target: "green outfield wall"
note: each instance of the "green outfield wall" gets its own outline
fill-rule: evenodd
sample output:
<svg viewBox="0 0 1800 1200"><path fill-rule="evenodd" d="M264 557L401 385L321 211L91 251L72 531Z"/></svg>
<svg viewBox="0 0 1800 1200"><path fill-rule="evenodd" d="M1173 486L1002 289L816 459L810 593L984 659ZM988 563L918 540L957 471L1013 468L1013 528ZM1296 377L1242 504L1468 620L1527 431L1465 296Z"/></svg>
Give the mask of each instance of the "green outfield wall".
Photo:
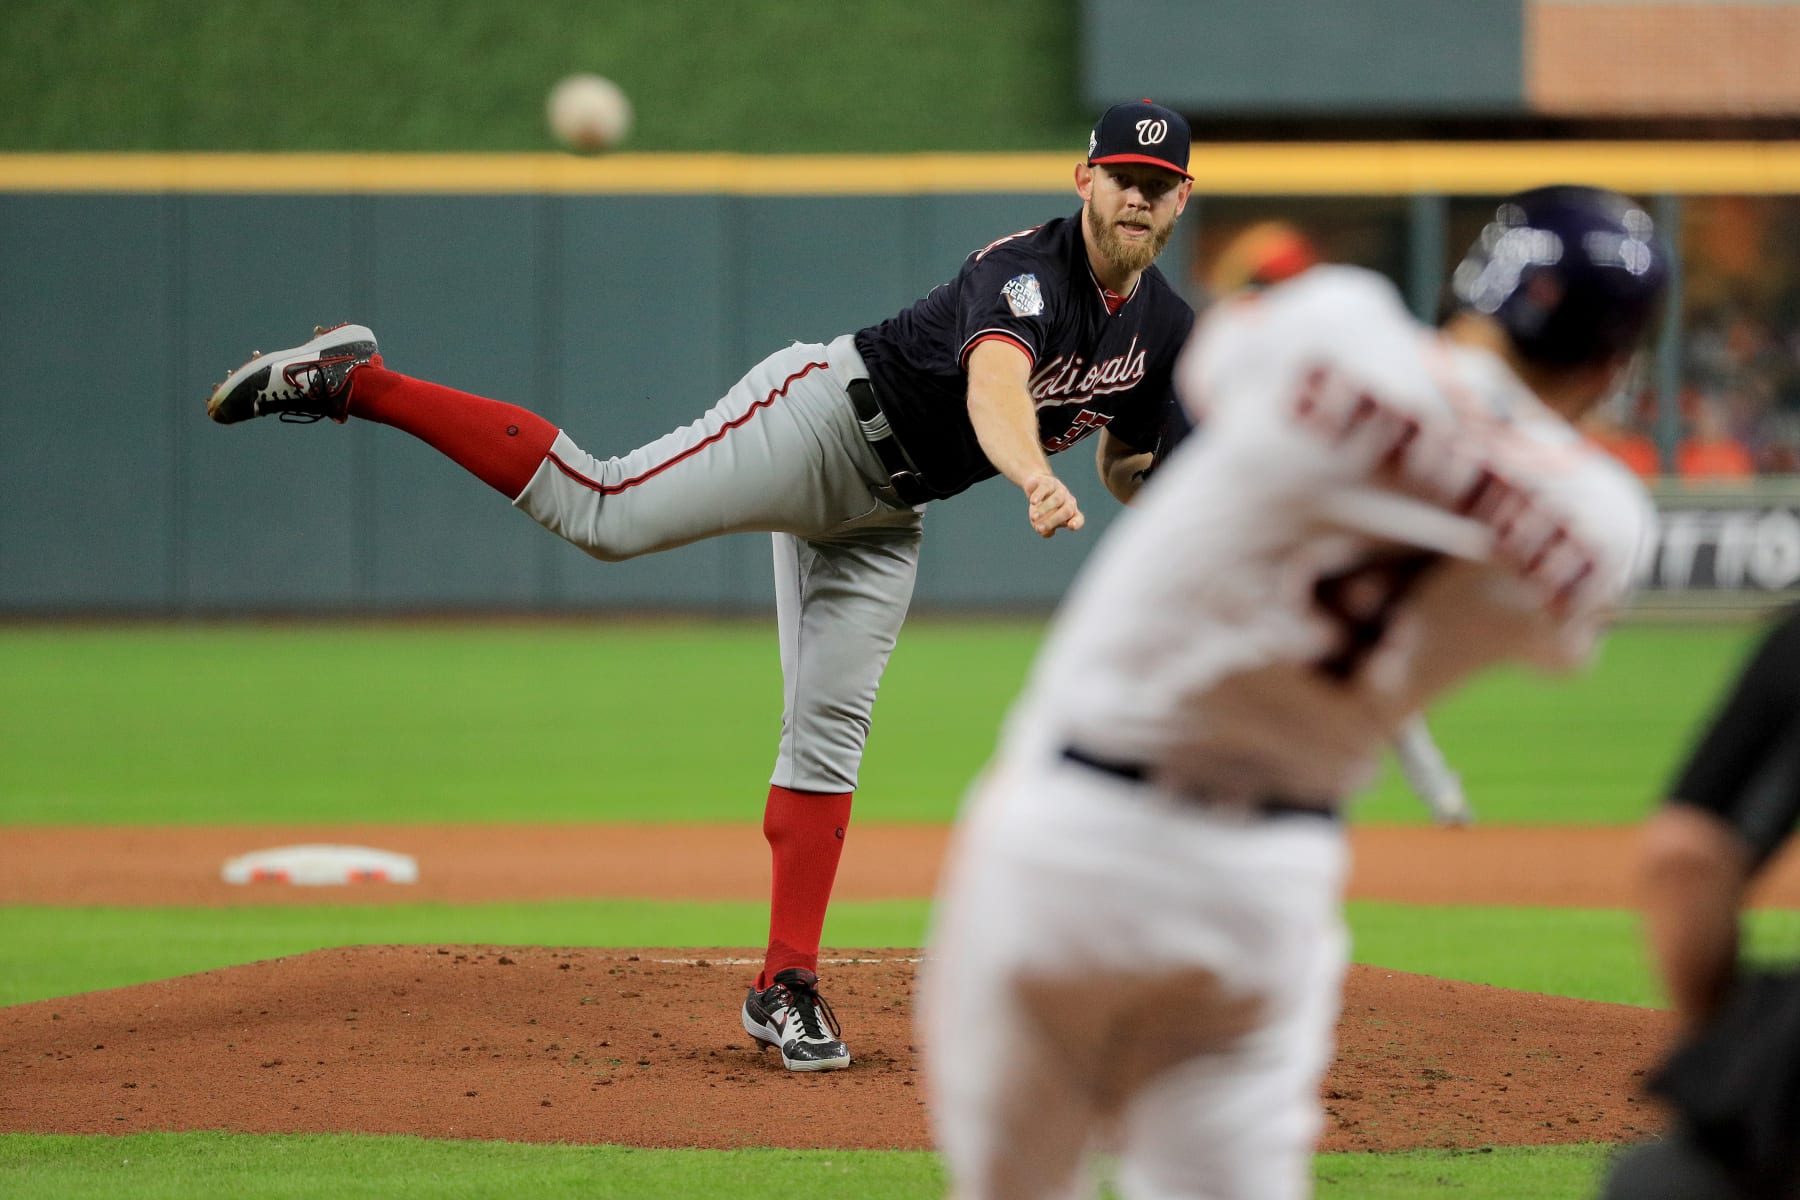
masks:
<svg viewBox="0 0 1800 1200"><path fill-rule="evenodd" d="M734 536L617 566L597 564L548 534L425 446L381 427L212 426L202 408L212 384L253 349L292 344L317 324L353 319L373 325L393 368L538 409L596 453L622 453L700 415L756 359L792 341L822 341L889 315L953 272L964 254L997 236L1075 209L1072 194L837 196L27 194L0 194L0 612L199 613L588 607L759 609L771 600L767 536ZM1082 446L1065 472L1096 518L1087 535L1043 544L1023 524L1009 488L991 484L932 513L920 602L959 605L1042 603L1059 594L1110 509Z"/></svg>
<svg viewBox="0 0 1800 1200"><path fill-rule="evenodd" d="M767 538L728 537L625 564L599 565L547 534L423 445L379 427L212 426L202 412L210 386L250 351L291 344L317 323L356 319L376 328L391 367L540 410L594 453L621 453L696 417L755 360L790 341L820 341L887 316L950 275L971 248L1075 208L1067 154L794 157L700 156L0 155L0 613L156 614L583 609L759 610L770 602ZM1390 197L1407 222L1392 273L1421 315L1430 310L1456 233L1452 203L1575 172L1644 195L1677 214L1682 197L1720 193L1777 197L1800 193L1800 146L1785 143L1199 146L1202 188L1164 262L1178 287L1194 292L1190 268L1216 207L1283 197ZM1060 595L1113 513L1083 445L1057 461L1091 517L1083 534L1041 542L1023 527L1013 489L994 481L932 509L916 601L922 608L1045 607ZM1795 521L1785 491L1738 513L1688 523L1658 573L1736 601L1720 580L1776 580L1791 591ZM1680 321L1666 326L1656 386L1673 395Z"/></svg>
<svg viewBox="0 0 1800 1200"><path fill-rule="evenodd" d="M1089 102L1137 90L1189 112L1212 115L1479 114L1511 113L1526 110L1525 37L1527 0L1358 0L1352 3L1287 0L1081 0L1082 87Z"/></svg>

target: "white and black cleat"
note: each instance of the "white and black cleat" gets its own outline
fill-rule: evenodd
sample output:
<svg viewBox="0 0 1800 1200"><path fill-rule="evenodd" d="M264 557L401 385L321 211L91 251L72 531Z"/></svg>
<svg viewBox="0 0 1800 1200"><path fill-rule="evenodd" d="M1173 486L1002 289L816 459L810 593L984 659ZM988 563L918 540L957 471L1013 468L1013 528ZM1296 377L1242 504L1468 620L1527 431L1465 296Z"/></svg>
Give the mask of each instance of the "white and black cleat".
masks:
<svg viewBox="0 0 1800 1200"><path fill-rule="evenodd" d="M350 375L355 369L377 359L378 349L375 335L365 325L346 324L316 329L314 338L299 346L269 354L256 353L215 388L207 402L208 416L217 423L234 423L273 414L285 420L311 422L325 417L341 423L347 418Z"/></svg>
<svg viewBox="0 0 1800 1200"><path fill-rule="evenodd" d="M779 1049L785 1068L794 1071L822 1071L846 1069L851 1065L851 1056L840 1036L842 1031L831 1009L817 990L818 977L813 971L791 967L777 973L770 986L760 991L749 989L741 1012L744 1029L759 1043Z"/></svg>

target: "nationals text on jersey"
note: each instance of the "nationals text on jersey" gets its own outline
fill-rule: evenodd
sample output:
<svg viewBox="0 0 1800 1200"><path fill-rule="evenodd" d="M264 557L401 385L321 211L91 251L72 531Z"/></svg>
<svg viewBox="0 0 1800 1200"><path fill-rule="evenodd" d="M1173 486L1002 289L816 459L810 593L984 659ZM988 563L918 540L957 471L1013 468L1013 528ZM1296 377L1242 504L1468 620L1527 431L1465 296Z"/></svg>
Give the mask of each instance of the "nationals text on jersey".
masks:
<svg viewBox="0 0 1800 1200"><path fill-rule="evenodd" d="M1034 373L1030 380L1030 392L1038 408L1048 404L1082 404L1095 396L1129 390L1146 376L1146 353L1138 347L1138 337L1134 335L1123 352L1102 362L1089 365L1084 373L1082 356L1074 353L1056 356Z"/></svg>

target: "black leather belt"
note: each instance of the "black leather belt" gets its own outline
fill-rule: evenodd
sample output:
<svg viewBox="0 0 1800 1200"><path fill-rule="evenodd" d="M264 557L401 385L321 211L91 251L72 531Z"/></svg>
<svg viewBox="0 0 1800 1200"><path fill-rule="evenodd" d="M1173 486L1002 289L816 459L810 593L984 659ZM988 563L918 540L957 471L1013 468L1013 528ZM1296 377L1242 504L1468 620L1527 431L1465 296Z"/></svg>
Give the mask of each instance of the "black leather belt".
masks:
<svg viewBox="0 0 1800 1200"><path fill-rule="evenodd" d="M1278 797L1259 798L1244 804L1211 797L1198 793L1186 793L1184 798L1213 807L1238 808L1260 817L1305 817L1335 821L1340 816L1337 807ZM1114 761L1095 757L1073 746L1066 746L1062 751L1062 758L1093 770L1139 784L1150 783L1150 770L1142 764Z"/></svg>
<svg viewBox="0 0 1800 1200"><path fill-rule="evenodd" d="M866 378L852 380L846 387L864 436L877 455L884 469L889 473L891 487L902 504L917 505L937 498L923 482L918 471L894 434L875 394L872 383Z"/></svg>

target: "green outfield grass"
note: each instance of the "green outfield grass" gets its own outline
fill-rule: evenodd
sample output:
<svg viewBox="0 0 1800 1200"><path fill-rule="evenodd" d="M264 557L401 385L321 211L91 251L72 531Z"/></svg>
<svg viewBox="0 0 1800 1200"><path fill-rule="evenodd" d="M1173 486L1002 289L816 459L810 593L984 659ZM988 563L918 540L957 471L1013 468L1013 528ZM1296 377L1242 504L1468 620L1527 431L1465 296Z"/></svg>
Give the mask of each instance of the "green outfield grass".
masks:
<svg viewBox="0 0 1800 1200"><path fill-rule="evenodd" d="M400 1196L463 1197L610 1197L731 1200L853 1196L884 1200L941 1195L942 1173L935 1155L923 1152L741 1150L737 1151L660 1151L601 1146L554 1146L337 1135L261 1136L204 1133L132 1135L108 1138L0 1136L0 1193L12 1200L41 1200L130 1195L135 1200L232 1200L245 1196L315 1200Z"/></svg>
<svg viewBox="0 0 1800 1200"><path fill-rule="evenodd" d="M340 945L459 943L606 947L763 946L768 927L767 904L591 900L534 903L228 908L66 908L31 906L0 907L0 1005L125 985ZM918 901L840 903L832 907L826 932L827 944L860 947L915 947L923 942L928 902Z"/></svg>
<svg viewBox="0 0 1800 1200"><path fill-rule="evenodd" d="M1628 911L1555 908L1482 906L1414 906L1363 901L1347 905L1355 961L1415 973L1515 989L1605 1002L1660 1007L1666 1003L1646 955L1636 914ZM1800 911L1752 911L1745 920L1745 953L1752 959L1792 960L1800 957Z"/></svg>
<svg viewBox="0 0 1800 1200"><path fill-rule="evenodd" d="M779 728L779 669L773 630L764 622L683 625L596 621L586 625L0 629L1 823L429 822L460 821L755 821ZM1751 635L1741 627L1636 628L1618 630L1590 675L1561 683L1503 671L1448 699L1431 720L1486 822L1635 822L1645 811ZM904 632L881 691L860 790L862 819L946 822L984 758L1042 634L1038 622L918 622ZM1359 809L1360 820L1418 821L1424 816L1389 774Z"/></svg>
<svg viewBox="0 0 1800 1200"><path fill-rule="evenodd" d="M435 1141L400 1137L344 1136L263 1136L200 1133L132 1135L100 1138L0 1135L0 1192L13 1200L96 1200L128 1194L135 1200L234 1200L242 1196L328 1200L392 1196L475 1197L498 1196L630 1198L640 1200L787 1200L793 1196L856 1197L860 1200L920 1200L943 1195L944 1176L936 1155L922 1152L794 1151L676 1151ZM1610 1151L1607 1147L1577 1146L1464 1152L1322 1155L1315 1166L1319 1200L1401 1200L1450 1193L1464 1200L1548 1200L1589 1195Z"/></svg>
<svg viewBox="0 0 1800 1200"><path fill-rule="evenodd" d="M595 620L590 625L46 630L0 630L0 726L8 730L9 753L0 760L0 822L187 823L332 821L755 821L759 817L780 724L780 665L771 623L657 624ZM921 626L905 639L882 695L864 791L882 798L864 811L892 820L945 820L983 757L1037 639L1037 625Z"/></svg>

